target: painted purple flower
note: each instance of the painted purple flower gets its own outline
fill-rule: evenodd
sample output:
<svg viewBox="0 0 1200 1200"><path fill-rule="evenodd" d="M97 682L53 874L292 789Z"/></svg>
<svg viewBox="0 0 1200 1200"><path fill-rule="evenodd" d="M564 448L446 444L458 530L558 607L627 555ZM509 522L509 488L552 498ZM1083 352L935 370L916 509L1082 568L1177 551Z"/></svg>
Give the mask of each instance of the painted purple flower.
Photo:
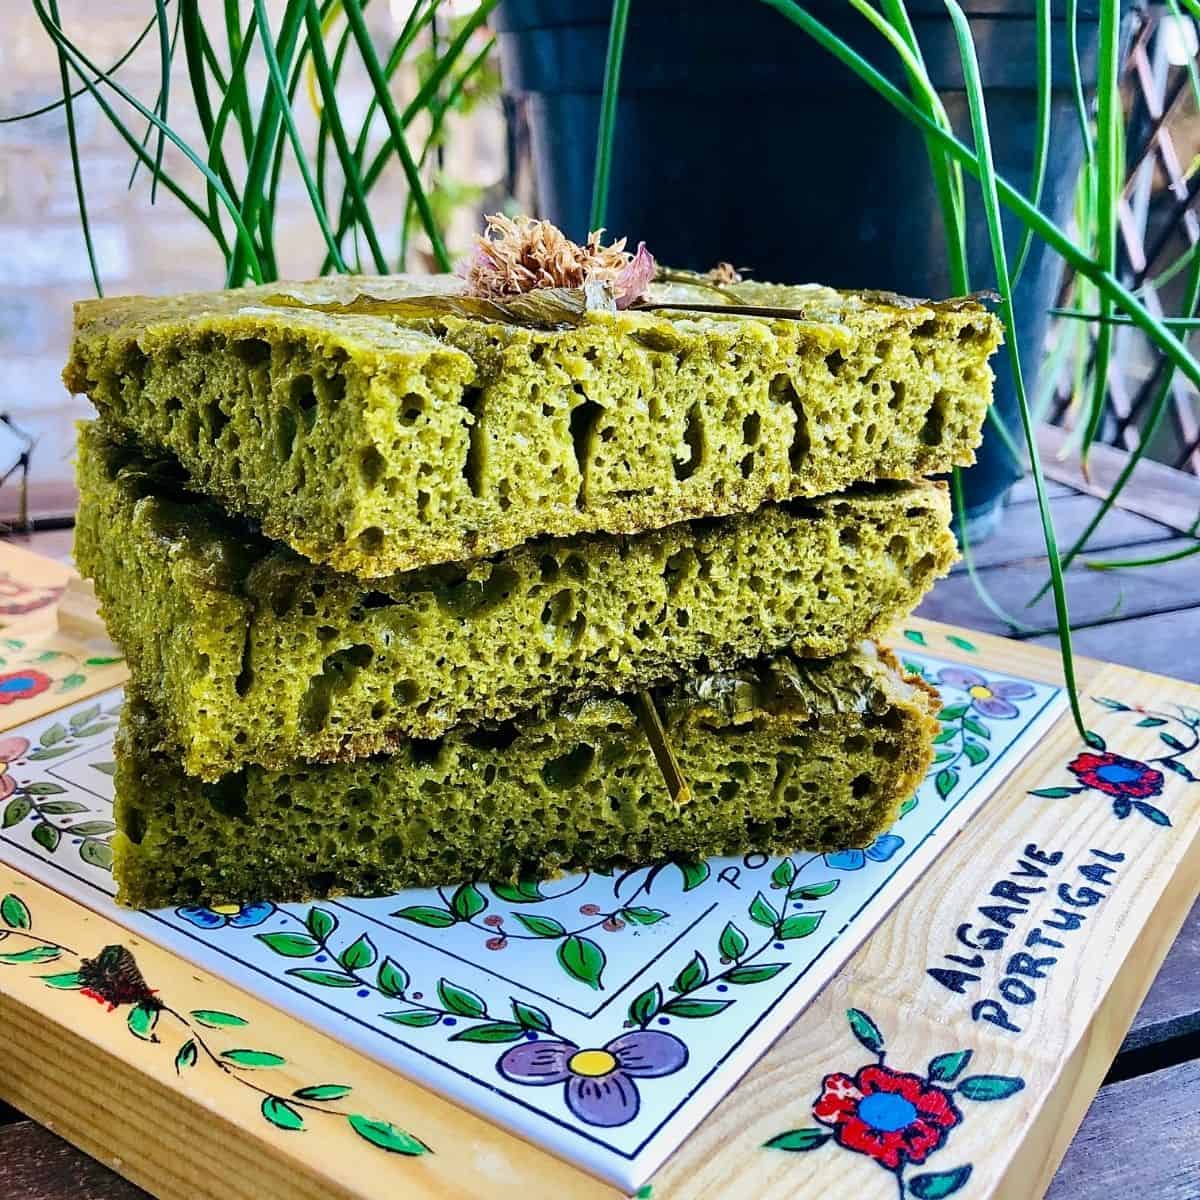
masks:
<svg viewBox="0 0 1200 1200"><path fill-rule="evenodd" d="M662 1077L679 1071L688 1061L688 1051L683 1042L669 1033L638 1029L611 1040L602 1049L583 1049L566 1040L543 1040L523 1042L507 1050L496 1063L500 1075L513 1082L533 1086L565 1084L565 1102L573 1114L590 1125L609 1127L627 1124L636 1117L641 1103L635 1079Z"/></svg>
<svg viewBox="0 0 1200 1200"><path fill-rule="evenodd" d="M1029 683L1014 681L1004 681L990 682L973 670L963 667L948 667L939 671L936 682L967 692L971 705L979 714L996 719L1013 719L1019 715L1019 710L1012 701L1026 699L1034 695L1034 689Z"/></svg>

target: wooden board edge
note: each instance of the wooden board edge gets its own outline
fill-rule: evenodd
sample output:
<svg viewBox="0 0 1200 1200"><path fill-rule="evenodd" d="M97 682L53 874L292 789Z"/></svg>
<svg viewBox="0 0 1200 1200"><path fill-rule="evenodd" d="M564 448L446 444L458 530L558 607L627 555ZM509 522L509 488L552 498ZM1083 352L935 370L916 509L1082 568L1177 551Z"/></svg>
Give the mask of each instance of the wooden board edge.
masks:
<svg viewBox="0 0 1200 1200"><path fill-rule="evenodd" d="M570 1165L399 1075L380 1063L5 865L0 865L0 926L7 948L72 947L71 951L25 963L0 960L0 1033L6 1046L0 1096L132 1181L166 1200L192 1200L201 1194L239 1200L375 1197L470 1197L518 1189L536 1197L544 1187L573 1200L612 1198L617 1192ZM327 1084L347 1088L348 1096L320 1100L296 1096L297 1090ZM254 1065L241 1065L247 1051L257 1056Z"/></svg>

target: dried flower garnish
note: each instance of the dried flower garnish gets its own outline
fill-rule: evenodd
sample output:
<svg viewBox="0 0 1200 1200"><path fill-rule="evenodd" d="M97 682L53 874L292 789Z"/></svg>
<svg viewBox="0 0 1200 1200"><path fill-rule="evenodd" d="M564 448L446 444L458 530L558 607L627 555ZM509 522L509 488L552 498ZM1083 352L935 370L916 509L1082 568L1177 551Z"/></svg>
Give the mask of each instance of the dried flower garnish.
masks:
<svg viewBox="0 0 1200 1200"><path fill-rule="evenodd" d="M743 274L728 261L722 261L712 268L707 274L709 280L716 286L735 284L743 281Z"/></svg>
<svg viewBox="0 0 1200 1200"><path fill-rule="evenodd" d="M604 247L600 241L603 230L592 231L583 246L570 240L552 223L522 216L511 218L498 214L487 216L485 233L477 239L475 248L458 268L458 274L466 281L466 295L486 300L502 300L543 288L581 289L588 284L609 285L619 308L625 308L641 297L654 275L655 261L642 242L633 256L625 251L625 238Z"/></svg>

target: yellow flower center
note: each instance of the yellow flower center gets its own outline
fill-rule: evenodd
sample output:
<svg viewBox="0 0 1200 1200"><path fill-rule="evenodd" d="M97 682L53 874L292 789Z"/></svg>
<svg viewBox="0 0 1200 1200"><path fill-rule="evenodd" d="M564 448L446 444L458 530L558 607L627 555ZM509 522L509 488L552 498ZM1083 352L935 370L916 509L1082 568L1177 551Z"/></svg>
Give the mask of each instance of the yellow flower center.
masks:
<svg viewBox="0 0 1200 1200"><path fill-rule="evenodd" d="M0 759L0 777L7 773L9 763Z"/></svg>
<svg viewBox="0 0 1200 1200"><path fill-rule="evenodd" d="M240 912L241 906L238 904L221 904L212 906L212 911L220 915L230 916L235 915Z"/></svg>
<svg viewBox="0 0 1200 1200"><path fill-rule="evenodd" d="M992 697L994 694L990 688L982 685L976 685L969 689L969 695L973 698L979 700L984 700Z"/></svg>
<svg viewBox="0 0 1200 1200"><path fill-rule="evenodd" d="M567 1065L569 1070L574 1074L587 1077L598 1077L606 1075L615 1070L617 1066L617 1061L613 1055L606 1050L581 1050L572 1056Z"/></svg>

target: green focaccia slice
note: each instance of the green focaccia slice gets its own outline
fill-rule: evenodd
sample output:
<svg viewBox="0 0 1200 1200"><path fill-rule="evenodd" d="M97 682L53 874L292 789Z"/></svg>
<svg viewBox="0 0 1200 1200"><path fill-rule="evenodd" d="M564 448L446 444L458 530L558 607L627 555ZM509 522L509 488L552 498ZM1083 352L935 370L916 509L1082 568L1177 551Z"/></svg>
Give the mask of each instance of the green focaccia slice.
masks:
<svg viewBox="0 0 1200 1200"><path fill-rule="evenodd" d="M496 553L538 536L638 532L693 518L753 510L769 500L830 494L862 481L916 478L972 463L993 382L987 360L999 341L999 323L975 302L922 303L881 294L743 283L708 298L798 310L804 320L658 310L587 313L569 328L539 329L448 314L416 315L401 302L454 286L446 278L358 277L166 298L131 297L81 302L65 381L72 390L88 394L105 420L151 452L168 452L183 465L194 489L259 522L266 533L309 558L365 578Z"/></svg>
<svg viewBox="0 0 1200 1200"><path fill-rule="evenodd" d="M693 797L681 806L672 799L634 712L621 698L593 699L544 719L524 718L489 729L457 728L438 740L409 742L393 754L344 763L300 764L276 771L253 766L209 784L184 774L175 759L153 749L160 738L155 716L134 690L127 701L117 746L115 868L119 901L130 906L302 899L331 894L377 894L471 878L495 882L547 877L571 867L592 869L749 852L827 851L865 845L894 821L898 806L913 793L930 761L937 703L930 689L903 677L891 656L869 645L830 660L805 660L786 655L742 665L731 673L694 678L659 693L657 703Z"/></svg>
<svg viewBox="0 0 1200 1200"><path fill-rule="evenodd" d="M934 484L892 485L834 498L769 506L757 513L689 523L638 535L533 542L490 560L407 573L368 583L306 562L175 489L167 470L150 466L91 426L80 437L76 562L94 580L105 620L162 721L165 738L188 772L212 780L248 762L279 768L295 760L344 760L384 750L406 736L436 737L457 723L499 720L598 691L620 692L674 679L698 664L721 666L786 645L815 658L839 653L906 616L956 555L945 488Z"/></svg>

